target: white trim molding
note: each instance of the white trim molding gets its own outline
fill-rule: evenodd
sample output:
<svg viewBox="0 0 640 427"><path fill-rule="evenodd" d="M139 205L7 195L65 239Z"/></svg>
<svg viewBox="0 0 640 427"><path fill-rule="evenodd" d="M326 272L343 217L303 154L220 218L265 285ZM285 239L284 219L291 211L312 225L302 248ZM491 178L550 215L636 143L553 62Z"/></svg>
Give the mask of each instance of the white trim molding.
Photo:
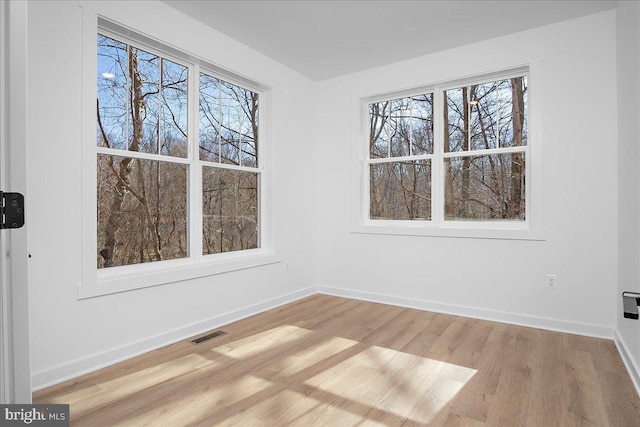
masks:
<svg viewBox="0 0 640 427"><path fill-rule="evenodd" d="M626 368L637 393L640 397L640 367L636 363L630 352L626 343L616 328L614 332L614 342L624 364Z"/></svg>
<svg viewBox="0 0 640 427"><path fill-rule="evenodd" d="M32 402L31 377L31 353L29 307L28 226L33 215L29 209L27 174L27 146L29 142L28 85L27 79L28 71L28 2L8 2L0 1L2 25L2 85L0 91L3 95L1 103L3 150L0 168L3 168L2 184L7 186L4 190L22 193L27 201L25 213L27 225L19 229L5 230L2 237L3 260L2 271L2 314L2 356L3 360L2 375L2 403L16 403L27 404Z"/></svg>
<svg viewBox="0 0 640 427"><path fill-rule="evenodd" d="M541 329L607 339L613 339L613 329L602 326L547 318L468 307L404 297L400 297L375 293L333 287L317 286L317 292L322 294L379 303L458 316Z"/></svg>
<svg viewBox="0 0 640 427"><path fill-rule="evenodd" d="M84 299L166 284L271 264L281 261L276 255L274 217L273 172L273 103L274 91L269 86L222 67L189 51L189 46L131 30L122 20L122 16L114 16L109 3L79 1L82 12L82 56L93 60L84 60L82 66L82 192L82 208L81 238L82 256L81 281L77 286L77 299ZM160 155L96 146L96 85L97 65L95 59L98 54L96 39L99 34L114 38L125 44L145 49L157 56L179 64L187 69L189 74L188 99L189 104L188 135L189 156L185 157ZM97 229L96 159L98 155L131 157L151 161L187 165L187 247L186 256L176 259L103 268L98 268L96 261ZM258 112L260 146L256 166L232 165L200 160L198 146L198 108L199 90L197 86L198 76L202 73L260 94L260 104ZM255 173L258 184L258 248L211 254L202 253L202 171L204 167Z"/></svg>
<svg viewBox="0 0 640 427"><path fill-rule="evenodd" d="M34 391L39 390L120 362L151 351L186 339L200 334L246 318L316 294L314 286L287 294L237 310L216 316L206 320L182 327L88 357L81 359L54 368L32 373L32 380Z"/></svg>
<svg viewBox="0 0 640 427"><path fill-rule="evenodd" d="M479 69L471 75L451 80L438 82L409 89L403 88L374 95L368 93L354 93L351 102L352 133L351 138L351 215L350 231L354 233L420 236L523 240L547 240L543 222L543 191L544 185L542 173L542 86L542 55L538 52L533 52L525 63L498 69ZM446 89L462 85L507 78L520 75L528 76L528 141L526 146L473 151L445 153L443 149L443 134L442 123L435 118L438 111L442 111L441 97ZM520 150L526 155L526 217L525 221L513 220L480 221L444 220L443 165L445 158L487 154L506 153ZM434 141L433 153L422 156L392 157L372 159L369 152L368 108L370 103L409 96L418 93L433 93ZM369 218L370 186L369 165L383 162L396 162L423 158L431 160L431 186L432 196L431 218L427 220L374 220Z"/></svg>
<svg viewBox="0 0 640 427"><path fill-rule="evenodd" d="M640 396L640 370L631 357L626 344L616 330L604 326L495 311L422 300L326 286L312 286L237 310L216 316L209 319L175 329L164 333L49 369L33 373L32 380L34 391L39 390L120 362L151 351L249 317L313 295L320 294L385 304L470 318L477 319L592 337L613 340L627 369L636 390Z"/></svg>

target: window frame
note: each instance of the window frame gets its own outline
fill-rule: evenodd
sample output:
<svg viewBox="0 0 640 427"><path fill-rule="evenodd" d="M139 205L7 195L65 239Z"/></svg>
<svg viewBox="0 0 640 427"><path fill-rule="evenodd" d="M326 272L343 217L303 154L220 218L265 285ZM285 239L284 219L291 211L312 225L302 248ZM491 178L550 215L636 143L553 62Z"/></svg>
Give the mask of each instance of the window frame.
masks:
<svg viewBox="0 0 640 427"><path fill-rule="evenodd" d="M531 63L524 65L431 84L373 95L367 95L354 99L354 118L359 124L352 136L353 144L352 201L351 233L361 233L445 237L534 240L545 240L545 235L542 225L542 190L540 133L541 127L541 72L539 63ZM416 157L430 158L432 173L431 189L432 204L431 220L394 220L370 218L370 191L369 166L381 160L370 157L369 138L369 104L407 97L433 92L434 148L432 155L384 158L384 161L399 161ZM443 148L444 134L442 114L444 106L444 94L446 90L527 75L527 94L528 126L527 145L522 148L499 148L445 153ZM525 209L526 215L524 220L490 220L484 221L462 220L446 220L444 210L444 159L451 157L476 156L491 154L505 154L512 151L523 151L527 162L525 172Z"/></svg>
<svg viewBox="0 0 640 427"><path fill-rule="evenodd" d="M432 88L418 92L410 91L408 93L402 92L400 96L385 96L380 99L376 98L365 102L367 111L367 118L369 117L369 108L371 104L383 102L391 102L395 100L409 98L430 94L432 99L432 105L431 118L434 123L432 153L422 154L413 154L413 142L410 137L409 152L411 154L403 156L391 156L392 142L388 140L388 152L386 157L371 157L371 148L369 144L370 136L368 130L366 135L367 145L367 154L365 160L366 177L365 178L366 185L367 207L366 217L372 224L382 224L389 221L406 224L418 221L426 221L428 222L433 220L433 199L432 197L431 219L427 220L415 220L371 219L370 206L371 183L370 174L372 165L404 163L428 161L431 169L431 186L433 195L433 188L434 162L436 159L436 152L435 113L435 94ZM389 109L388 125L391 126L391 106ZM367 119L367 129L370 129L370 123Z"/></svg>
<svg viewBox="0 0 640 427"><path fill-rule="evenodd" d="M272 129L272 90L268 86L248 79L205 60L173 47L162 41L156 40L130 30L108 19L98 16L97 20L87 19L83 20L82 111L82 265L81 282L78 286L78 299L82 299L176 282L280 262L275 255L273 232L273 197L271 172L269 168L273 163L271 143ZM99 154L114 156L139 158L187 165L187 225L188 247L187 256L182 258L98 269L96 262L97 234L97 182L96 161ZM96 144L95 128L97 84L97 48L96 39L99 33L187 67L189 75L187 103L188 155L184 158L101 147ZM221 164L200 159L199 148L199 77L201 72L258 94L260 102L258 113L259 127L258 139L260 143L256 167ZM211 167L256 173L258 177L258 248L204 255L202 248L202 171L204 167Z"/></svg>

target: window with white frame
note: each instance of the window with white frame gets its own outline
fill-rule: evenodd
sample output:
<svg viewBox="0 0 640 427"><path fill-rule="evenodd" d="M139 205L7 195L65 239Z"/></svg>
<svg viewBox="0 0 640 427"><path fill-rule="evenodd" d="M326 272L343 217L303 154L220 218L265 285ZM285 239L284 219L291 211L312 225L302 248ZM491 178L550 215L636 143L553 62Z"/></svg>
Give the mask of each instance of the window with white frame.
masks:
<svg viewBox="0 0 640 427"><path fill-rule="evenodd" d="M368 189L366 197L367 220L371 223L398 223L409 220L415 223L421 221L432 226L460 223L470 224L505 223L525 224L527 220L527 201L528 117L528 75L523 69L513 73L482 79L440 85L406 96L368 100L368 131L366 167Z"/></svg>
<svg viewBox="0 0 640 427"><path fill-rule="evenodd" d="M433 118L433 92L379 102L369 104L369 152L370 218L388 220L430 220L432 207L431 187L432 183L432 163L434 155Z"/></svg>
<svg viewBox="0 0 640 427"><path fill-rule="evenodd" d="M97 114L96 123L97 269L188 258L196 259L213 254L255 249L261 246L260 207L263 170L259 156L259 92L228 81L196 63L143 46L107 31L101 31L97 38Z"/></svg>

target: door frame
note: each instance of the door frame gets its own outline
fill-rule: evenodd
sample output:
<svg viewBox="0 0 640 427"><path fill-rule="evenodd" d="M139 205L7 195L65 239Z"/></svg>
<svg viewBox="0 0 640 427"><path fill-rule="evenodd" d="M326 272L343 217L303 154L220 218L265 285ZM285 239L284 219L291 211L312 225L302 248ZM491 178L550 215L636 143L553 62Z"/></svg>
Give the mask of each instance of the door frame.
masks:
<svg viewBox="0 0 640 427"><path fill-rule="evenodd" d="M0 189L4 191L19 192L27 196L27 164L26 160L27 128L27 16L28 2L19 2L0 0L0 30L2 34L0 50L0 91L3 95L0 100ZM2 311L0 318L0 343L2 347L0 354L0 403L32 403L29 321L27 231L25 226L19 229L7 229L0 231L0 304ZM24 211L28 218L28 202Z"/></svg>

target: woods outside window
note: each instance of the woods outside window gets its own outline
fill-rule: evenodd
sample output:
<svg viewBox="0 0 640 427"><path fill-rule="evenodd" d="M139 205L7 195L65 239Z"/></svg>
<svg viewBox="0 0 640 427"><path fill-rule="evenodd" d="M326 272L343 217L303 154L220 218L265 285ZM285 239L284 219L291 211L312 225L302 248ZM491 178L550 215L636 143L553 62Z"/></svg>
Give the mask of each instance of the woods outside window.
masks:
<svg viewBox="0 0 640 427"><path fill-rule="evenodd" d="M190 135L188 123L190 113L189 80L195 78L188 66L105 35L98 34L97 160L97 267L101 268L189 257L189 215L190 199L197 191L202 199L202 254L211 254L257 248L259 244L258 188L260 177L258 166L258 94L203 72L199 72L198 135ZM200 168L202 177L201 186L189 181L189 168ZM190 151L190 141L198 140L198 159Z"/></svg>
<svg viewBox="0 0 640 427"><path fill-rule="evenodd" d="M97 54L96 68L91 67L95 87L93 125L95 148L86 158L93 156L94 174L83 172L85 182L95 181L95 193L85 193L84 200L95 200L93 207L95 222L86 219L84 244L95 247L93 262L87 256L83 262L83 282L88 284L116 284L115 291L130 288L126 283L115 283L116 279L145 275L145 279L132 284L133 288L166 283L174 276L183 279L273 262L271 249L264 251L265 186L263 148L264 109L261 87L247 83L245 78L234 79L228 72L178 51L141 36L142 42L124 37L110 30L100 29L93 46L84 48ZM107 290L100 291L81 286L81 295L112 293ZM153 279L147 280L148 273L159 272Z"/></svg>
<svg viewBox="0 0 640 427"><path fill-rule="evenodd" d="M415 227L422 223L427 227L501 227L524 228L529 226L528 179L529 141L528 70L520 69L509 73L431 87L405 95L366 101L367 113L367 153L364 171L368 176L363 180L365 223L382 227L397 224Z"/></svg>

